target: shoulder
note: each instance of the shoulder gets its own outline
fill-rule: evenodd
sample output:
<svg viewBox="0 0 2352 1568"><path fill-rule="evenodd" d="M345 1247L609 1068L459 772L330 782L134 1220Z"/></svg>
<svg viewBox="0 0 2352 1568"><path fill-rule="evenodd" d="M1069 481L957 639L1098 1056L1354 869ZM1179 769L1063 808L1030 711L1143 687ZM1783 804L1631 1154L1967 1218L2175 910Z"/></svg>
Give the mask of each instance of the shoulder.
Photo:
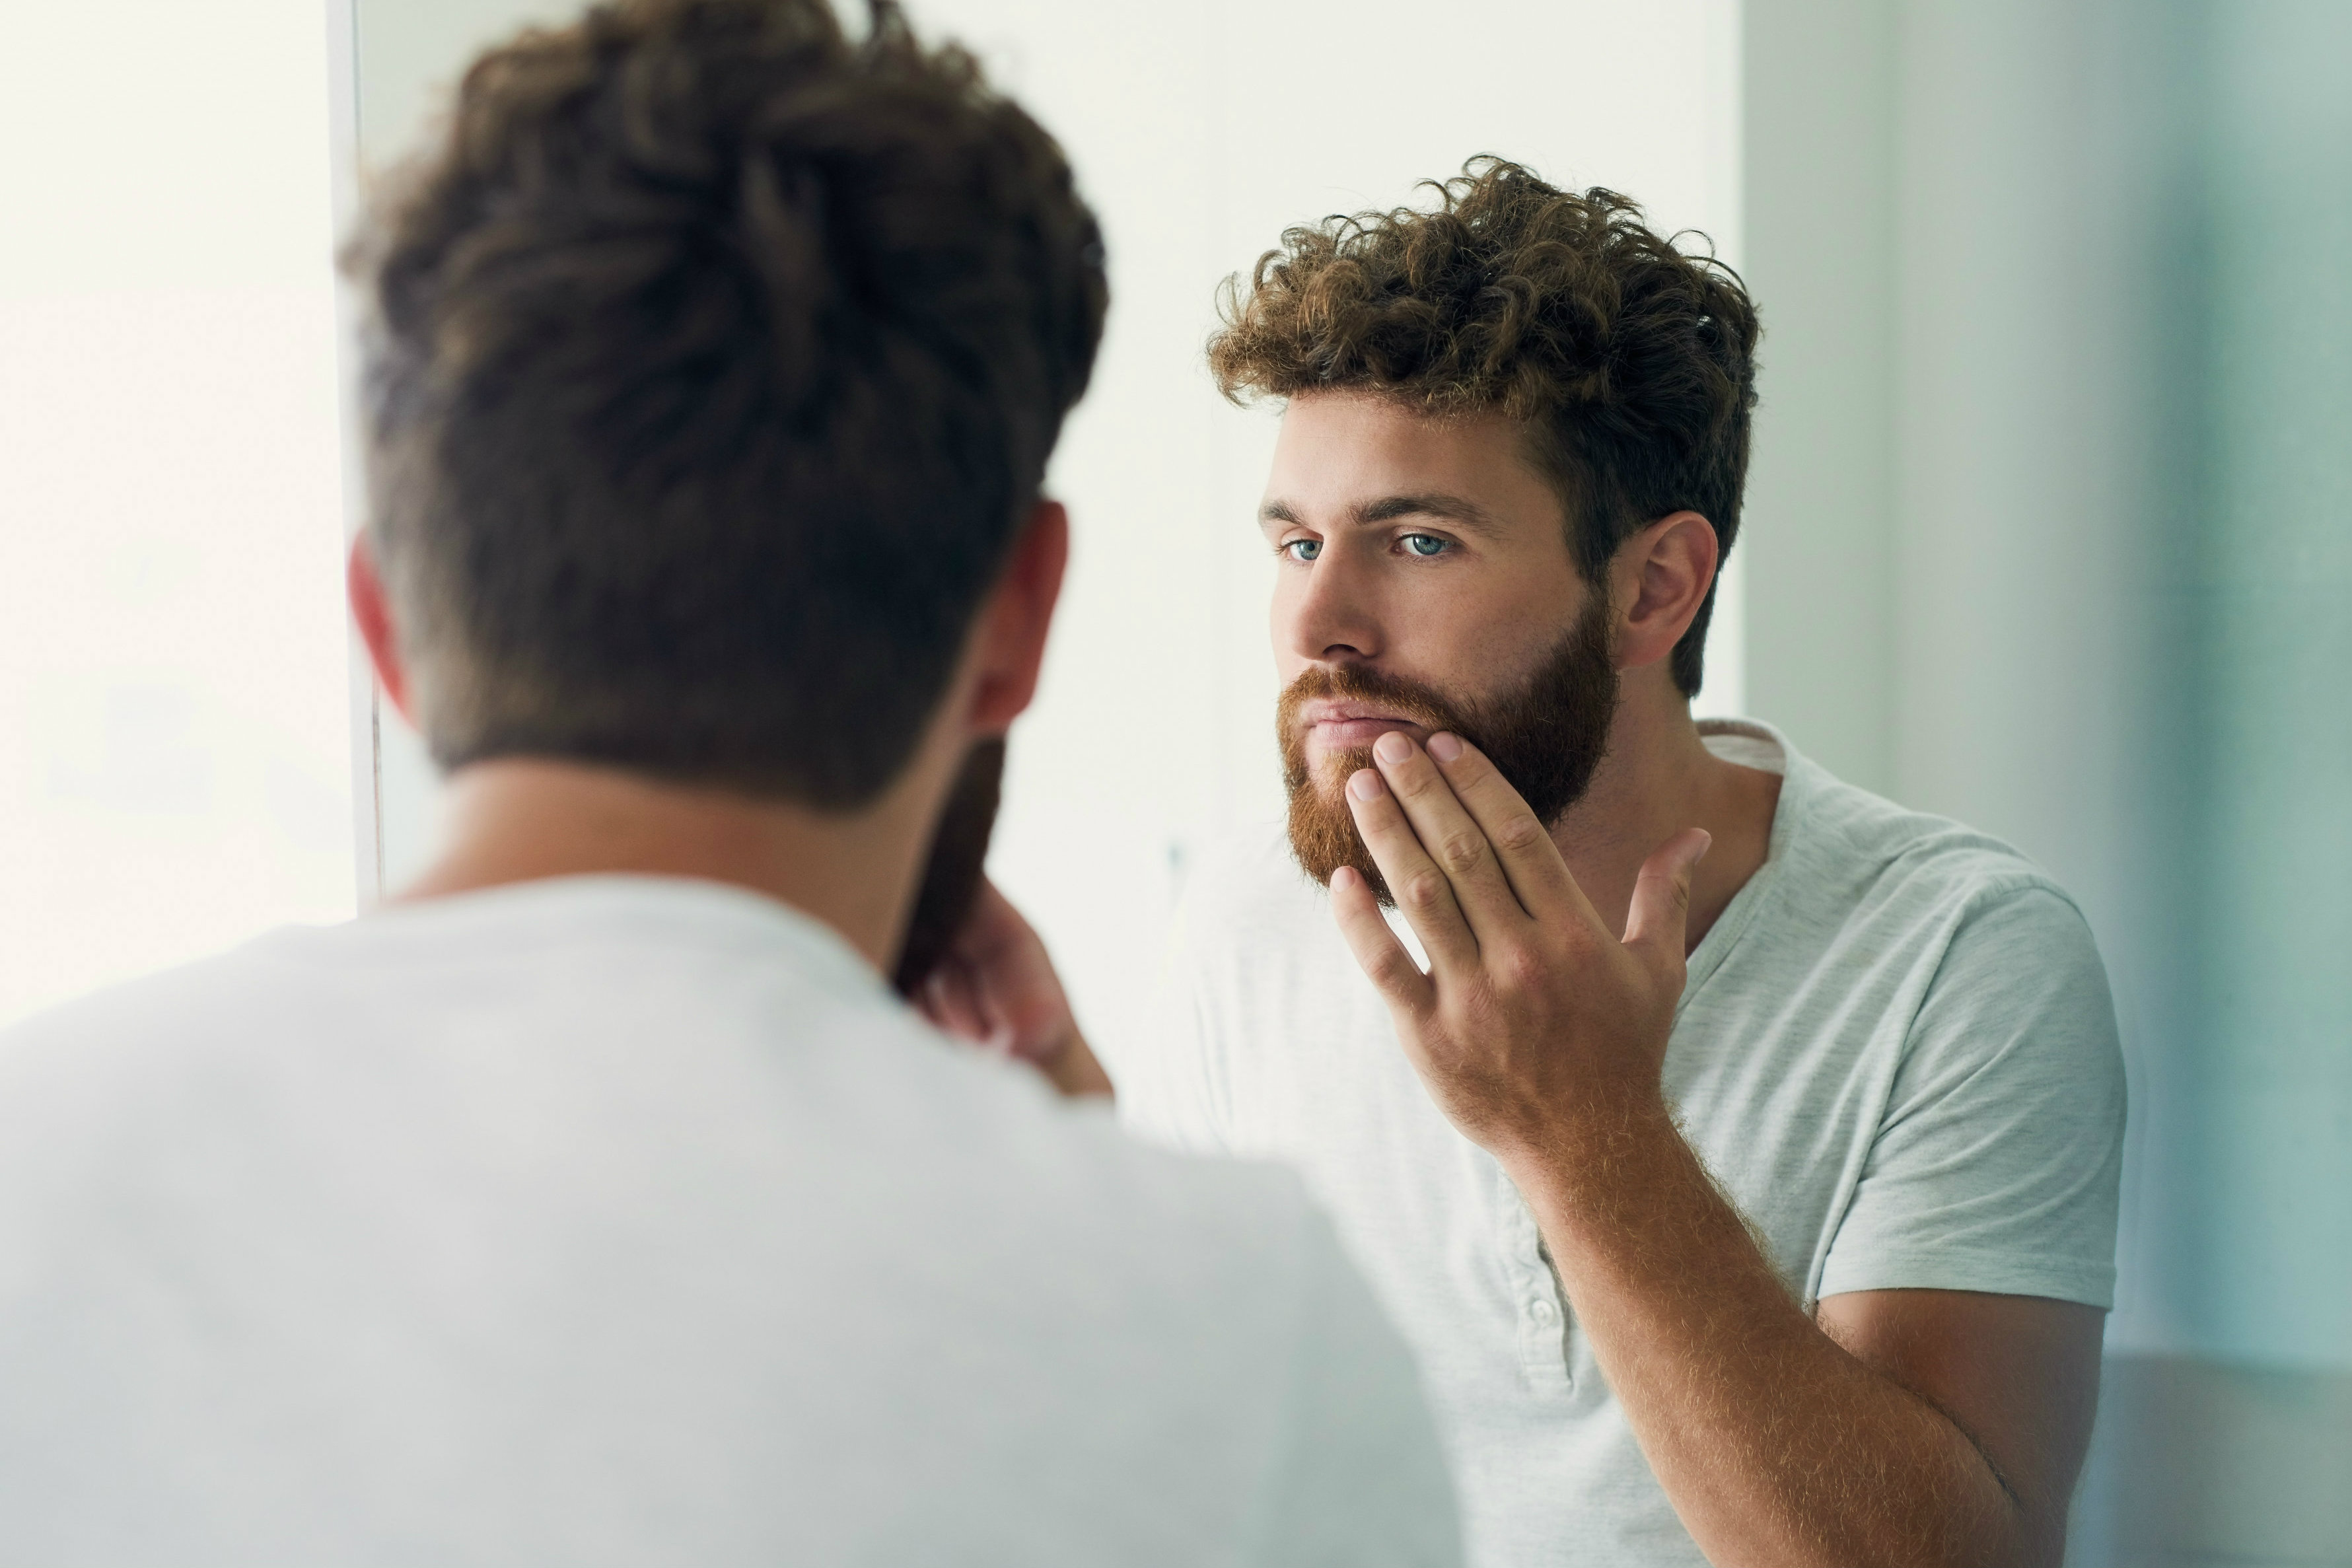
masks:
<svg viewBox="0 0 2352 1568"><path fill-rule="evenodd" d="M1824 921L1842 922L1836 946L1841 973L1880 963L1904 977L1900 989L1908 995L1906 1069L1966 1079L1999 1055L2084 1079L2120 1079L2119 1050L2107 976L2091 928L2077 900L2044 870L2006 843L1952 820L1907 809L1839 781L1799 758L1809 774L1799 795L1808 813L1791 898Z"/></svg>
<svg viewBox="0 0 2352 1568"><path fill-rule="evenodd" d="M1841 780L1804 758L1794 757L1790 763L1791 802L1802 815L1791 836L1792 893L1801 901L1843 908L1852 918L1880 924L1927 922L1948 937L1961 927L1994 917L2064 940L2088 936L2082 911L2072 895L2035 863L2004 841L1949 818L1907 808Z"/></svg>
<svg viewBox="0 0 2352 1568"><path fill-rule="evenodd" d="M878 1030L869 1045L887 1045L887 1095L905 1108L898 1131L972 1193L992 1189L1019 1204L1030 1238L1052 1248L1074 1245L1097 1259L1129 1258L1157 1279L1170 1259L1181 1259L1175 1276L1154 1289L1280 1294L1304 1284L1296 1277L1303 1239L1320 1221L1298 1175L1279 1164L1244 1160L1196 1158L1134 1139L1101 1102L1065 1100L1029 1068L978 1055L936 1036L923 1021L910 1015Z"/></svg>
<svg viewBox="0 0 2352 1568"><path fill-rule="evenodd" d="M117 984L33 1015L0 1031L0 1118L35 1100L97 1100L110 1090L144 1090L148 1099L182 1074L223 1069L264 1049L280 1033L264 1026L265 1016L299 1015L310 1003L298 969L280 962L285 933L274 933L226 952Z"/></svg>
<svg viewBox="0 0 2352 1568"><path fill-rule="evenodd" d="M1126 1138L1108 1113L1066 1103L1031 1071L950 1043L882 991L736 962L630 973L589 996L574 994L579 965L490 964L445 971L438 1005L406 1010L326 931L274 941L89 997L0 1034L0 1230L21 1258L46 1257L60 1289L95 1247L144 1250L161 1234L215 1263L266 1254L289 1277L305 1276L305 1256L341 1257L350 1269L406 1270L397 1195L431 1189L463 1212L458 1226L550 1238L625 1233L656 1248L725 1234L853 1282L893 1276L956 1301L974 1324L1019 1321L1025 1301L1052 1300L1071 1331L1097 1347L1186 1346L1206 1379L1219 1357L1274 1379L1298 1352L1324 1279L1311 1241L1322 1222L1297 1175L1271 1165L1188 1160ZM604 1208L591 1197L625 1179L643 1200ZM666 1232L639 1236L631 1228L659 1211ZM494 1173L528 1169L534 1180L516 1186Z"/></svg>
<svg viewBox="0 0 2352 1568"><path fill-rule="evenodd" d="M2011 1016L2037 1017L2036 1033L2070 1032L2103 1058L2111 1055L2115 1027L2105 971L2084 911L2060 882L2007 842L1948 818L1910 809L1842 781L1793 752L1782 800L1789 820L1776 825L1774 880L1751 913L1771 962L1780 972L1801 971L1805 978L1789 981L1822 1006L1849 1009L1855 998L1870 998L1876 1016L1900 1029L1873 1029L1884 1040L1956 1031L1987 1046L1995 1034L1983 1026Z"/></svg>

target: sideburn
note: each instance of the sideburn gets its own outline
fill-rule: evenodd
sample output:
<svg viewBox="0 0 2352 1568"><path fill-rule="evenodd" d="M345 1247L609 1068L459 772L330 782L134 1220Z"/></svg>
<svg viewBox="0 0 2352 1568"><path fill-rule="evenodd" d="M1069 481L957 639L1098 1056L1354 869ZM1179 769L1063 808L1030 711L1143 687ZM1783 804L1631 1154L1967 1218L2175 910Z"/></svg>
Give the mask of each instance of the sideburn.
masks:
<svg viewBox="0 0 2352 1568"><path fill-rule="evenodd" d="M1358 699L1392 708L1433 731L1450 731L1480 749L1546 825L1555 825L1584 795L1604 755L1621 689L1611 641L1611 612L1605 596L1595 595L1577 622L1528 679L1496 700L1458 702L1426 686L1357 667L1307 669L1285 690L1276 712L1288 804L1288 833L1294 855L1305 873L1323 886L1341 865L1358 870L1383 907L1393 907L1395 898L1360 837L1344 795L1345 782L1357 771L1375 765L1369 747L1329 754L1320 777L1310 777L1297 717L1304 703L1318 698Z"/></svg>

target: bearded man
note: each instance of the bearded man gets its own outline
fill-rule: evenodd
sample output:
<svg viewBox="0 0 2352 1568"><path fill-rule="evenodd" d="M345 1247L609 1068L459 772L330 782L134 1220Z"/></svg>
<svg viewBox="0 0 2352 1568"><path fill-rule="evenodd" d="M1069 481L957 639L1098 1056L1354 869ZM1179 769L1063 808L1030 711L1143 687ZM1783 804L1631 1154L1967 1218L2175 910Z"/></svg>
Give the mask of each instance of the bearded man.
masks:
<svg viewBox="0 0 2352 1568"><path fill-rule="evenodd" d="M1419 1353L1449 1441L1477 1563L2054 1564L2094 1411L2103 1312L2109 1305L2124 1090L2111 1001L2091 934L2069 897L2010 848L1841 784L1764 723L1693 721L1716 582L1738 525L1759 323L1737 278L1654 234L1622 196L1557 190L1511 164L1484 161L1444 188L1443 205L1293 229L1230 299L1211 364L1228 396L1283 399L1284 422L1260 520L1279 571L1272 605L1290 823L1195 874L1179 928L1168 1037L1109 1053L1128 1120L1184 1147L1286 1158L1308 1173ZM933 1005L971 1030L992 1006L1026 1053L1055 1060L1082 1050L1034 942L992 900Z"/></svg>

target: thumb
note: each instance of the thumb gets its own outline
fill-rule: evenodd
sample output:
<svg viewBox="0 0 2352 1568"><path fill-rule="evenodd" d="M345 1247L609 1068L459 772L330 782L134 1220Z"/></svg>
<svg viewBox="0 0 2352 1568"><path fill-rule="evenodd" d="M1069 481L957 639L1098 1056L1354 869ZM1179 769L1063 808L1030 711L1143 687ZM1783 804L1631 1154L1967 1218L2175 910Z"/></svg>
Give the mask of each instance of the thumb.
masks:
<svg viewBox="0 0 2352 1568"><path fill-rule="evenodd" d="M1711 846L1711 834L1695 827L1673 837L1648 858L1640 869L1631 904L1623 943L1654 962L1665 961L1679 968L1686 957L1686 922L1694 869Z"/></svg>

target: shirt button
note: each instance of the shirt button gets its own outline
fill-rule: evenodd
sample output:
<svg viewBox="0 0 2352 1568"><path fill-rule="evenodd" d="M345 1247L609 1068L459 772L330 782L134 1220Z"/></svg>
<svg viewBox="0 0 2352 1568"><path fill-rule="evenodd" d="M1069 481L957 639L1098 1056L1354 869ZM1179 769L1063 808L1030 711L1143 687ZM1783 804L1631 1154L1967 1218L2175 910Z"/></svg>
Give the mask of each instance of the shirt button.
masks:
<svg viewBox="0 0 2352 1568"><path fill-rule="evenodd" d="M1540 1325L1549 1325L1555 1321L1557 1314L1556 1309L1550 1300L1539 1298L1529 1302L1529 1313L1534 1321Z"/></svg>

